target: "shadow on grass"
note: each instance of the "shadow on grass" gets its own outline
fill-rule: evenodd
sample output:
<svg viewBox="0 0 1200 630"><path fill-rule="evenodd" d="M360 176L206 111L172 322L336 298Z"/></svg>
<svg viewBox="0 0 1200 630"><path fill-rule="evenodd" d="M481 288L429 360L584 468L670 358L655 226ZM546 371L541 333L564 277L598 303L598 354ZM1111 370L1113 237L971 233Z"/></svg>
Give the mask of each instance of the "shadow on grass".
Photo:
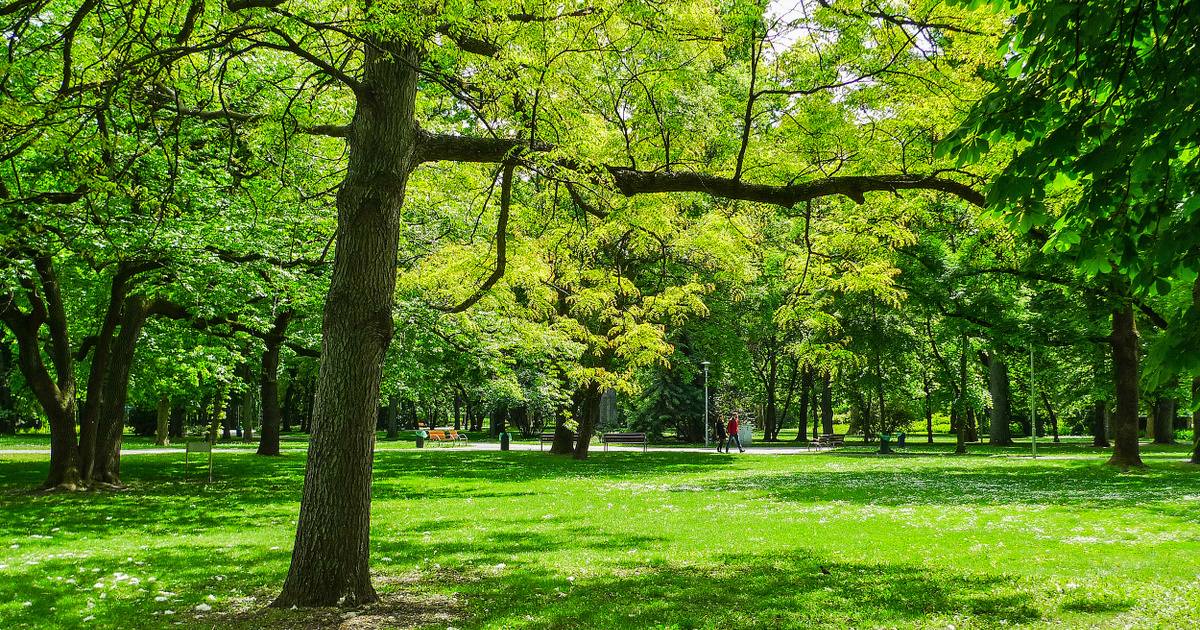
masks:
<svg viewBox="0 0 1200 630"><path fill-rule="evenodd" d="M567 576L549 576L542 572L486 568L460 576L448 570L426 578L419 585L427 589L452 588L467 601L472 624L490 627L588 628L750 628L872 627L915 620L938 614L967 614L986 624L1031 622L1043 617L1028 593L1018 590L1008 577L968 575L920 566L837 563L817 556L795 555L776 557L737 555L714 566L700 567L664 563L626 565L612 575L569 581Z"/></svg>

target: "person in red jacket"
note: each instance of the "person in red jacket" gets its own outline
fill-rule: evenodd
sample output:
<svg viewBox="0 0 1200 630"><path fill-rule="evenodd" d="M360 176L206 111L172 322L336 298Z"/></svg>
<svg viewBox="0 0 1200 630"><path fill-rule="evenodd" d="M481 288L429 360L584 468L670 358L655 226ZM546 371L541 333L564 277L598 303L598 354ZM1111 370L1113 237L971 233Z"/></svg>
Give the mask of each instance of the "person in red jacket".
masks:
<svg viewBox="0 0 1200 630"><path fill-rule="evenodd" d="M738 413L734 412L726 427L726 430L728 434L728 440L726 443L726 453L729 453L730 448L736 439L739 448L739 452L744 452L744 448L742 447L738 433L739 429Z"/></svg>

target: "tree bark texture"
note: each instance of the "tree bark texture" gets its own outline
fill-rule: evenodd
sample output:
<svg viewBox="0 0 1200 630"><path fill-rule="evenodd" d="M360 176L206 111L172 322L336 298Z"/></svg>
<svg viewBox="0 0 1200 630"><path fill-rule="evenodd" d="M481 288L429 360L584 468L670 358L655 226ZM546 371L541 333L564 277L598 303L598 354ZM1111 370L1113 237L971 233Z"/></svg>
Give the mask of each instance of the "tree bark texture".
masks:
<svg viewBox="0 0 1200 630"><path fill-rule="evenodd" d="M1200 464L1200 405L1192 413L1192 425L1194 448L1190 462L1193 464ZM1192 398L1194 407L1200 400L1200 376L1192 379ZM1197 294L1200 294L1200 279L1197 282Z"/></svg>
<svg viewBox="0 0 1200 630"><path fill-rule="evenodd" d="M1159 396L1155 399L1153 418L1153 444L1173 445L1177 443L1174 438L1174 424L1177 408L1177 402L1174 398L1167 396ZM1172 381L1171 386L1177 385L1177 381Z"/></svg>
<svg viewBox="0 0 1200 630"><path fill-rule="evenodd" d="M1095 401L1093 408L1092 433L1093 437L1092 446L1106 448L1112 446L1107 437L1108 431L1108 405L1107 400L1100 399Z"/></svg>
<svg viewBox="0 0 1200 630"><path fill-rule="evenodd" d="M824 373L822 381L821 414L822 426L822 432L826 434L833 434L833 421L832 388L831 375L828 373Z"/></svg>
<svg viewBox="0 0 1200 630"><path fill-rule="evenodd" d="M807 441L808 420L810 407L810 400L813 383L813 374L811 368L805 367L802 372L801 385L800 407L798 421L799 425L796 440L799 441Z"/></svg>
<svg viewBox="0 0 1200 630"><path fill-rule="evenodd" d="M42 489L54 488L71 491L79 487L83 480L76 430L77 408L77 386L72 361L66 316L57 275L51 257L40 257L34 261L41 285L31 279L21 282L32 306L29 313L19 312L13 294L3 296L0 317L13 333L18 345L18 365L28 385L46 414L51 434L50 469ZM43 360L39 331L43 324L47 324L49 336L47 350L54 372L53 377Z"/></svg>
<svg viewBox="0 0 1200 630"><path fill-rule="evenodd" d="M245 388L242 393L238 425L242 431L241 436L244 444L253 440L253 429L255 412L253 378L252 366L248 362L243 365L243 380Z"/></svg>
<svg viewBox="0 0 1200 630"><path fill-rule="evenodd" d="M17 417L12 392L9 385L9 381L14 364L9 340L2 340L0 344L0 434L15 435L17 424Z"/></svg>
<svg viewBox="0 0 1200 630"><path fill-rule="evenodd" d="M397 395L390 396L386 413L387 421L387 439L398 439L398 424L397 426L398 412Z"/></svg>
<svg viewBox="0 0 1200 630"><path fill-rule="evenodd" d="M282 336L268 339L262 356L260 374L260 393L262 408L262 425L257 454L265 456L280 456L280 435L282 416L279 397L278 378ZM281 314L276 317L275 328L279 328ZM286 321L282 326L286 327Z"/></svg>
<svg viewBox="0 0 1200 630"><path fill-rule="evenodd" d="M1139 402L1140 356L1139 338L1132 304L1125 304L1113 313L1110 341L1111 345L1116 395L1115 411L1111 419L1114 427L1113 453L1107 464L1123 467L1146 467L1140 458L1138 438L1138 406Z"/></svg>
<svg viewBox="0 0 1200 630"><path fill-rule="evenodd" d="M1011 416L1010 401L1010 381L1006 362L994 351L989 357L989 387L992 400L990 429L988 444L992 446L1009 446L1013 444L1009 428Z"/></svg>
<svg viewBox="0 0 1200 630"><path fill-rule="evenodd" d="M104 387L97 432L96 450L92 470L85 478L95 481L118 486L122 485L119 477L121 444L125 423L125 412L129 379L137 344L146 320L151 301L145 295L131 295L125 301L120 320L120 330L113 345Z"/></svg>
<svg viewBox="0 0 1200 630"><path fill-rule="evenodd" d="M581 411L579 422L579 437L574 449L572 458L576 460L586 459L588 455L588 448L599 418L601 398L602 394L599 385L594 382L584 386L580 407Z"/></svg>
<svg viewBox="0 0 1200 630"><path fill-rule="evenodd" d="M418 128L415 121L415 100L421 56L419 48L376 39L365 47L363 82L356 99L346 175L337 194L338 220L334 265L322 321L323 338L311 440L290 570L281 592L271 606L356 606L378 602L369 571L371 484L377 412L384 355L393 337L392 305L395 293L399 228L408 177L414 167Z"/></svg>
<svg viewBox="0 0 1200 630"><path fill-rule="evenodd" d="M219 433L225 423L226 407L226 391L223 384L218 383L216 390L211 398L212 410L210 416L210 424L207 438L210 444L215 444L219 437Z"/></svg>
<svg viewBox="0 0 1200 630"><path fill-rule="evenodd" d="M161 393L158 399L156 421L156 446L168 446L170 442L169 428L171 410L170 399L166 393Z"/></svg>
<svg viewBox="0 0 1200 630"><path fill-rule="evenodd" d="M566 410L560 407L556 410L554 436L550 451L554 455L572 455L574 450L573 437L574 432L567 428L566 424Z"/></svg>

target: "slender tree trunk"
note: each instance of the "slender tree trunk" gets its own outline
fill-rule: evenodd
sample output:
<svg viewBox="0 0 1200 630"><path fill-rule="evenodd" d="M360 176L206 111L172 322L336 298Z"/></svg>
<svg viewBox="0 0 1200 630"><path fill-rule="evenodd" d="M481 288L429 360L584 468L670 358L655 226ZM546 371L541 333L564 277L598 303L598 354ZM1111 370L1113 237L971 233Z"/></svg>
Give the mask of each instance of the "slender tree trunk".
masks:
<svg viewBox="0 0 1200 630"><path fill-rule="evenodd" d="M389 398L387 410L387 439L398 439L398 429L397 420L398 414L397 395L393 394Z"/></svg>
<svg viewBox="0 0 1200 630"><path fill-rule="evenodd" d="M927 423L927 442L930 444L934 443L933 432L931 396L931 384L929 374L924 374L924 406Z"/></svg>
<svg viewBox="0 0 1200 630"><path fill-rule="evenodd" d="M1116 392L1116 408L1112 418L1115 436L1112 455L1107 464L1124 468L1145 466L1140 457L1138 439L1138 405L1139 401L1140 357L1139 337L1132 304L1125 304L1120 309L1113 312L1111 341Z"/></svg>
<svg viewBox="0 0 1200 630"><path fill-rule="evenodd" d="M991 391L992 409L988 445L993 446L1009 446L1013 444L1009 429L1011 417L1010 402L1010 383L1007 365L1002 357L994 352L989 355L989 387Z"/></svg>
<svg viewBox="0 0 1200 630"><path fill-rule="evenodd" d="M1093 439L1092 446L1106 448L1112 446L1107 437L1108 433L1108 423L1107 400L1100 399L1095 401L1093 408L1092 431Z"/></svg>
<svg viewBox="0 0 1200 630"><path fill-rule="evenodd" d="M243 373L245 388L242 393L242 397L240 411L240 425L242 432L241 436L244 443L250 443L253 439L253 430L255 411L254 399L253 374L251 364L248 362L244 364ZM260 389L261 387L261 371L260 373Z"/></svg>
<svg viewBox="0 0 1200 630"><path fill-rule="evenodd" d="M1059 427L1059 422L1058 417L1044 391L1043 389L1042 393L1042 397L1046 407L1049 418L1050 416L1053 435L1053 442L1057 443L1060 442Z"/></svg>
<svg viewBox="0 0 1200 630"><path fill-rule="evenodd" d="M967 395L967 357L968 341L967 334L965 327L961 334L958 396L954 403L954 415L957 419L956 432L956 447L955 454L966 454L966 416L970 404Z"/></svg>
<svg viewBox="0 0 1200 630"><path fill-rule="evenodd" d="M159 397L157 408L156 427L156 446L167 446L170 444L169 437L169 429L171 408L170 403L170 399L166 393L161 393Z"/></svg>
<svg viewBox="0 0 1200 630"><path fill-rule="evenodd" d="M10 342L3 338L0 342L0 434L15 435L17 424L17 414L9 381L13 368L13 357Z"/></svg>
<svg viewBox="0 0 1200 630"><path fill-rule="evenodd" d="M462 430L461 421L462 416L461 400L459 393L455 392L453 396L454 420L454 426L456 431Z"/></svg>
<svg viewBox="0 0 1200 630"><path fill-rule="evenodd" d="M821 409L822 431L826 434L832 434L834 430L833 420L834 418L832 399L831 375L828 373L823 374L822 388Z"/></svg>
<svg viewBox="0 0 1200 630"><path fill-rule="evenodd" d="M221 429L225 424L226 406L226 390L223 384L218 383L217 388L212 397L212 410L210 416L210 424L208 436L208 440L212 445L217 442Z"/></svg>
<svg viewBox="0 0 1200 630"><path fill-rule="evenodd" d="M265 456L280 456L281 412L278 387L278 379L281 339L269 338L262 355L260 375L260 393L262 409L262 425L257 454ZM280 316L277 315L275 329L279 328Z"/></svg>
<svg viewBox="0 0 1200 630"><path fill-rule="evenodd" d="M800 405L798 422L799 422L796 441L807 441L807 434L810 405L810 401L813 385L813 374L811 368L805 367L802 372ZM814 426L815 424L815 413L814 415Z"/></svg>
<svg viewBox="0 0 1200 630"><path fill-rule="evenodd" d="M1197 408L1193 411L1192 418L1192 427L1194 448L1190 462L1193 464L1200 464L1200 408L1197 404L1200 400L1200 376L1192 379L1192 395L1193 405ZM1195 293L1198 297L1196 301L1200 303L1200 279L1198 279Z"/></svg>

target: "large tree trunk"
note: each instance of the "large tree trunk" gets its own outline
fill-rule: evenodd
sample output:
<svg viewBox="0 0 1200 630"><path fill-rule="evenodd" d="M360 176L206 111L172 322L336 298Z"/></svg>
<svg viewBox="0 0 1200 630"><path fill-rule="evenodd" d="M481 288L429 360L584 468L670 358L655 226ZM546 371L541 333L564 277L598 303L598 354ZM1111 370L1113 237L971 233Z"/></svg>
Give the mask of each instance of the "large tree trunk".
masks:
<svg viewBox="0 0 1200 630"><path fill-rule="evenodd" d="M125 412L129 379L138 340L147 317L150 301L144 295L134 295L126 298L120 322L120 331L114 344L104 388L97 434L96 451L91 473L87 476L90 480L118 486L122 485L119 477L120 453L125 422Z"/></svg>
<svg viewBox="0 0 1200 630"><path fill-rule="evenodd" d="M555 423L554 436L550 451L554 455L572 455L574 450L573 437L574 432L567 428L565 424L566 420L566 409L562 407L557 407L555 415ZM581 396L573 396L574 401L577 403L581 400ZM574 406L578 407L578 403Z"/></svg>
<svg viewBox="0 0 1200 630"><path fill-rule="evenodd" d="M585 386L581 402L581 416L579 420L579 439L575 446L572 457L576 460L582 460L587 458L589 445L599 418L601 397L602 393L598 384L593 382Z"/></svg>
<svg viewBox="0 0 1200 630"><path fill-rule="evenodd" d="M290 570L281 592L271 606L357 606L378 601L369 572L370 505L376 418L384 356L393 336L392 305L395 293L399 228L408 177L416 163L415 99L421 61L419 47L378 40L365 45L364 76L348 141L349 155L346 176L337 194L338 220L335 260L322 320L323 339L311 442Z"/></svg>
<svg viewBox="0 0 1200 630"><path fill-rule="evenodd" d="M1139 337L1132 304L1127 304L1113 312L1111 342L1116 396L1116 407L1111 419L1114 427L1113 453L1107 464L1123 467L1146 467L1140 458L1138 439L1138 405L1139 401L1140 357Z"/></svg>
<svg viewBox="0 0 1200 630"><path fill-rule="evenodd" d="M1157 396L1155 402L1153 412L1153 444L1173 445L1177 443L1174 438L1174 424L1177 408L1177 402L1174 398L1167 396ZM1173 378L1169 386L1174 387L1179 383Z"/></svg>
<svg viewBox="0 0 1200 630"><path fill-rule="evenodd" d="M76 384L65 310L58 280L51 257L41 257L34 262L41 281L40 289L32 279L22 283L32 306L29 314L18 311L14 294L0 296L0 317L16 337L18 346L17 362L26 382L46 414L50 430L50 469L42 489L54 488L71 491L79 487L83 479L76 430ZM47 349L55 374L53 378L43 360L39 330L44 323L48 325L49 339Z"/></svg>
<svg viewBox="0 0 1200 630"><path fill-rule="evenodd" d="M1013 444L1009 428L1011 416L1010 401L1010 383L1007 365L1003 358L994 352L989 355L989 386L992 402L988 445L993 446L1009 446Z"/></svg>
<svg viewBox="0 0 1200 630"><path fill-rule="evenodd" d="M170 399L166 393L161 393L157 405L156 428L156 446L168 446L170 443L169 439L170 427L169 428L171 410Z"/></svg>
<svg viewBox="0 0 1200 630"><path fill-rule="evenodd" d="M187 412L186 408L181 405L178 405L172 408L171 412L169 430L169 437L176 439L183 439L185 431L185 423Z"/></svg>

